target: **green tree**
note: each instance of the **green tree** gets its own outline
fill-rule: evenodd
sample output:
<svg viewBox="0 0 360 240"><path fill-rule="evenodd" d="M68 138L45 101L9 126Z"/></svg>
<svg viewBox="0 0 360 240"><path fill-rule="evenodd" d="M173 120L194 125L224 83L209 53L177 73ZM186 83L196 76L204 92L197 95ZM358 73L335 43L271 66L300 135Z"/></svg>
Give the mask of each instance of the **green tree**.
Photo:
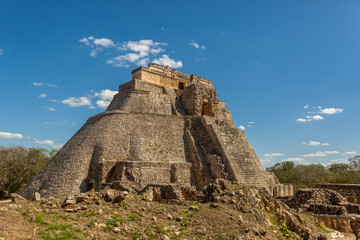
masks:
<svg viewBox="0 0 360 240"><path fill-rule="evenodd" d="M273 166L266 169L266 170L274 173L277 177L281 183L289 183L293 185L295 191L301 188L311 188L320 183L332 183L355 184L360 183L360 156L356 156L349 159L349 164L342 163L338 164L332 164L327 167L319 164L303 165L297 165L292 162L287 162L277 163Z"/></svg>
<svg viewBox="0 0 360 240"><path fill-rule="evenodd" d="M330 179L327 181L330 183L342 183L353 184L358 182L357 179L357 174L356 172L350 164L342 163L334 163L336 164L331 164L328 168L329 171L331 175L330 174Z"/></svg>
<svg viewBox="0 0 360 240"><path fill-rule="evenodd" d="M46 149L38 148L27 148L20 146L14 147L0 147L0 196L5 194L5 192L9 193L18 191L22 186L25 183L31 180L32 177L47 163L50 158L54 153L54 151L50 151Z"/></svg>
<svg viewBox="0 0 360 240"><path fill-rule="evenodd" d="M293 177L293 172L295 168L295 164L296 163L287 161L288 162L277 163L273 166L266 169L267 171L272 172L273 172L281 183L292 183L293 181L294 175Z"/></svg>
<svg viewBox="0 0 360 240"><path fill-rule="evenodd" d="M354 173L357 183L360 183L360 155L355 155L357 156L349 157L348 159L350 163L351 167L354 172Z"/></svg>

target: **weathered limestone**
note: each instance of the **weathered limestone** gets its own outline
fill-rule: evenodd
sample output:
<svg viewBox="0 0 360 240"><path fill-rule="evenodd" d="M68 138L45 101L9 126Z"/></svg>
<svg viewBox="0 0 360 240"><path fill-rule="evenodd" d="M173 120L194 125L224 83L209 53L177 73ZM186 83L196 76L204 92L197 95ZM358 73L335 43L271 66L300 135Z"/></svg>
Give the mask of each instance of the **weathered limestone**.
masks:
<svg viewBox="0 0 360 240"><path fill-rule="evenodd" d="M194 189L190 191L180 190L175 194L188 194L194 190L199 190L218 179L223 179L266 188L277 196L285 196L292 195L292 188L279 183L274 175L265 172L256 154L242 131L235 128L230 111L226 109L226 104L218 99L217 92L210 80L194 75L189 75L178 72L174 69L151 63L148 67L141 67L132 71L132 80L119 86L119 93L115 95L106 111L89 118L85 124L32 180L20 194L29 199L33 197L35 192L39 192L42 197L73 195L93 189L100 190L107 187L115 189L140 192L150 188L152 193L171 191L165 189ZM190 199L190 195L182 198ZM169 188L170 185L179 187Z"/></svg>
<svg viewBox="0 0 360 240"><path fill-rule="evenodd" d="M317 189L318 188L321 188L328 189L336 191L346 198L348 202L358 204L360 204L360 184L316 184Z"/></svg>
<svg viewBox="0 0 360 240"><path fill-rule="evenodd" d="M349 234L359 239L360 235L360 207L358 204L354 204L347 202L346 198L336 191L323 188L315 188L313 189L300 189L294 196L281 199L290 207L296 209L300 212L309 214L318 219L318 221L328 228L332 228L345 234ZM331 184L318 184L321 185L333 185Z"/></svg>

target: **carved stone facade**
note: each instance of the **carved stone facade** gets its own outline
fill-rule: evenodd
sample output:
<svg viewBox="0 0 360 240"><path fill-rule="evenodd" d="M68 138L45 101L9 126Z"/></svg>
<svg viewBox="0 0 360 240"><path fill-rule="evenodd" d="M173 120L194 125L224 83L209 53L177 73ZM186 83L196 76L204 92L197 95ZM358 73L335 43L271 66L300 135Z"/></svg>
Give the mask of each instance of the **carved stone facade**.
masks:
<svg viewBox="0 0 360 240"><path fill-rule="evenodd" d="M86 123L64 146L52 159L31 181L20 194L30 199L34 192L39 192L43 197L67 195L87 191L93 188L99 190L107 187L139 192L154 184L163 186L174 185L200 191L208 184L221 179L267 188L270 192L280 196L292 194L292 188L279 184L275 176L264 171L259 160L243 132L235 127L230 111L226 109L226 104L218 99L218 94L211 81L196 75L188 75L171 68L152 63L147 67L141 67L132 71L132 80L119 86L119 90L105 112L90 117Z"/></svg>

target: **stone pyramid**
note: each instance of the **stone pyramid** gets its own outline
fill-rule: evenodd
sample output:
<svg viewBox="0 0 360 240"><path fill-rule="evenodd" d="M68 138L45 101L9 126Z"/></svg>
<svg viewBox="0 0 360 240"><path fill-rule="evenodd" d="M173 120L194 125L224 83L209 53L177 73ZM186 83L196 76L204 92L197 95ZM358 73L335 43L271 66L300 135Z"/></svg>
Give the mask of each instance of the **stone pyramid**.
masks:
<svg viewBox="0 0 360 240"><path fill-rule="evenodd" d="M235 127L230 110L226 110L226 104L218 99L217 92L210 80L194 75L185 74L171 68L152 63L147 67L140 67L132 71L132 80L119 86L119 90L105 112L92 116L35 177L28 184L20 194L30 200L36 191L43 197L73 195L93 189L100 190L108 187L118 189L141 191L151 185L178 185L195 189L199 191L208 184L220 179L266 188L275 195L291 195L292 191L289 186L279 184L275 176L270 173L265 172L257 156L243 132Z"/></svg>

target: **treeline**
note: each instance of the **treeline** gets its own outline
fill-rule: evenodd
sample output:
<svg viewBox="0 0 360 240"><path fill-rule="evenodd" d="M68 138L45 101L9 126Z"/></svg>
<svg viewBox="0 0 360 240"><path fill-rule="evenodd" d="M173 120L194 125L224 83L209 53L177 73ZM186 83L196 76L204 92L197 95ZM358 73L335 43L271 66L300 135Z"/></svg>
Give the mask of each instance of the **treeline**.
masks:
<svg viewBox="0 0 360 240"><path fill-rule="evenodd" d="M41 148L26 148L22 146L6 147L0 146L0 198L2 198L10 194L10 193L19 191L23 185L32 179L38 171L40 171L42 168L51 158L58 150L53 149L49 150Z"/></svg>
<svg viewBox="0 0 360 240"><path fill-rule="evenodd" d="M317 184L321 183L356 184L360 184L360 155L357 156L351 157L348 159L350 163L335 163L330 165L326 167L320 164L314 164L306 165L296 164L293 162L287 162L277 163L273 166L265 169L275 174L281 183L291 183L294 187L294 192L302 188L313 188Z"/></svg>

